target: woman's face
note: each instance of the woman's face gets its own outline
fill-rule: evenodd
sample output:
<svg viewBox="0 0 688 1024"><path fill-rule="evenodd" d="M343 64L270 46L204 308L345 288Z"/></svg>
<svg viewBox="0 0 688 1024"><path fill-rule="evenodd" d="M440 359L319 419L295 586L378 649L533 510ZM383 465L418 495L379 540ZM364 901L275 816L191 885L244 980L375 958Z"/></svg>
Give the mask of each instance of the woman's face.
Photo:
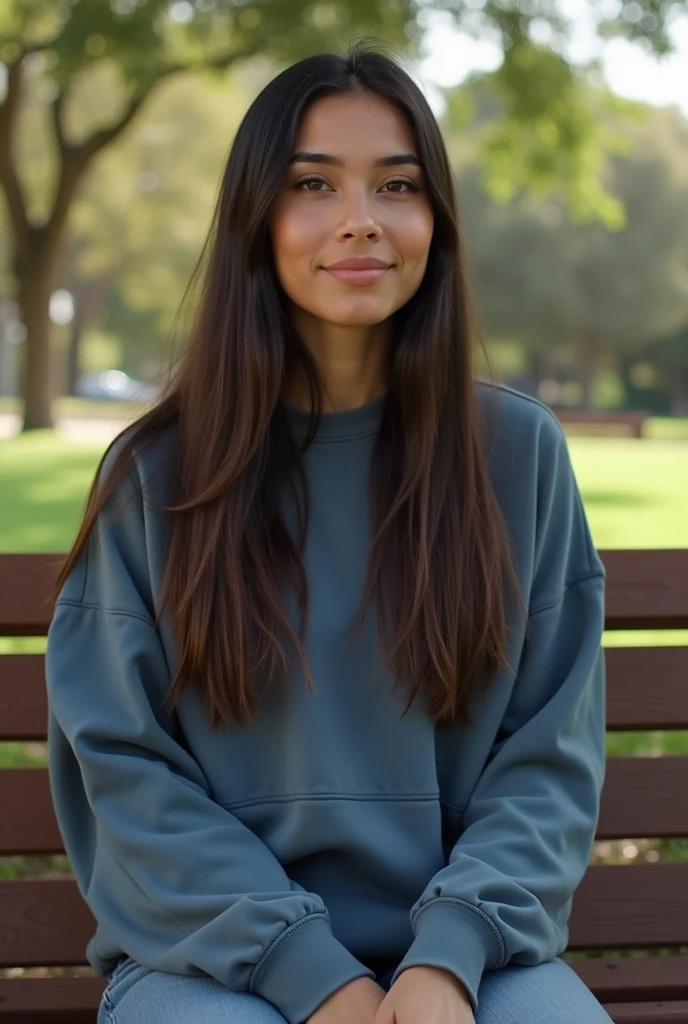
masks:
<svg viewBox="0 0 688 1024"><path fill-rule="evenodd" d="M321 320L340 325L372 325L384 321L414 295L424 275L433 229L433 218L413 133L404 116L389 102L370 92L326 97L313 103L303 118L286 181L277 202L271 233L278 277L288 297L300 309ZM356 267L355 260L378 260L378 268ZM354 261L348 269L335 267L343 261Z"/></svg>

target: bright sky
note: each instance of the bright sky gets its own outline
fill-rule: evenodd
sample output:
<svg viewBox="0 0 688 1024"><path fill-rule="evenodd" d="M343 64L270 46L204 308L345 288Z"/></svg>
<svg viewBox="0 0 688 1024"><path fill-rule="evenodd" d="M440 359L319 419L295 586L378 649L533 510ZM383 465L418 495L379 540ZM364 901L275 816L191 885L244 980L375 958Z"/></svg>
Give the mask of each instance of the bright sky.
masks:
<svg viewBox="0 0 688 1024"><path fill-rule="evenodd" d="M688 118L688 17L684 15L673 19L671 35L676 47L675 53L661 59L649 56L638 46L624 40L601 41L595 35L589 14L589 0L562 0L559 7L574 18L564 55L574 63L585 63L597 56L601 57L604 76L611 90L624 97L657 105L678 104ZM442 103L432 85L453 86L462 81L466 75L475 70L495 70L501 62L502 56L499 47L487 39L478 41L467 35L456 31L448 15L440 13L428 17L425 50L427 56L419 66L427 87L428 99L437 111ZM541 22L542 34L536 41L546 42L548 26ZM615 0L604 0L612 11L616 6Z"/></svg>

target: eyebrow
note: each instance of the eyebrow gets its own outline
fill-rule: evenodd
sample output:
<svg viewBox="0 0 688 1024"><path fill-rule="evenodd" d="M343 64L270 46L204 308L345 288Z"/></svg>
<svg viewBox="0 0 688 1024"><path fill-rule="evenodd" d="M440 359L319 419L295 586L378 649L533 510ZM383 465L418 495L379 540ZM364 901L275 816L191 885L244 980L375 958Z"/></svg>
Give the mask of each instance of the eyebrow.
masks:
<svg viewBox="0 0 688 1024"><path fill-rule="evenodd" d="M303 151L298 151L290 159L289 164L300 162L332 165L339 167L344 167L344 160L328 154ZM400 153L379 158L374 163L373 167L384 167L400 165L414 165L420 167L422 163L414 153Z"/></svg>

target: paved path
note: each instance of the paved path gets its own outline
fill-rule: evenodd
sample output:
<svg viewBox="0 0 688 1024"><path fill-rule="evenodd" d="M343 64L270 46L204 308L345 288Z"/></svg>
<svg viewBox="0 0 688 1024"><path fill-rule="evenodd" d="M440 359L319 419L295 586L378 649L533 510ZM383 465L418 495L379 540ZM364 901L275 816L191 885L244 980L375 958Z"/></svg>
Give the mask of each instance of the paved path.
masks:
<svg viewBox="0 0 688 1024"><path fill-rule="evenodd" d="M66 419L57 420L56 427L58 433L72 441L95 444L106 444L114 438L129 422L126 418L114 419ZM1 414L0 419L0 439L5 439L13 437L19 432L21 421L19 416L10 414Z"/></svg>

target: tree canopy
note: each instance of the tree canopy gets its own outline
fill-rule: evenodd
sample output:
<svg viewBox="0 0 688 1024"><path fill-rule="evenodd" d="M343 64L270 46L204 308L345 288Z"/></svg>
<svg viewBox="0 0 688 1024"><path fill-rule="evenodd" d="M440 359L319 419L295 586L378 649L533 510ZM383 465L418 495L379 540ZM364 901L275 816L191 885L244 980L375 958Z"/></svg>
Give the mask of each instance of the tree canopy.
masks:
<svg viewBox="0 0 688 1024"><path fill-rule="evenodd" d="M562 55L571 18L557 0L378 0L6 0L0 8L0 60L5 70L5 92L0 104L0 182L10 226L9 261L27 337L25 376L25 428L50 426L50 326L48 308L68 230L68 219L75 199L97 156L122 135L161 84L174 76L210 70L221 74L242 62L262 57L272 69L319 50L340 48L353 37L370 36L401 45L413 56L418 54L424 26L430 13L440 11L473 36L495 38L504 53L503 65L487 79L497 113L480 137L478 159L493 197L504 201L521 191L542 196L560 190L573 221L598 220L615 231L624 227L623 205L604 186L602 172L608 152L619 152L623 142L606 127L586 85L597 68L573 68ZM669 24L674 13L688 10L688 0L618 0L616 5L590 7L600 36L627 38L659 56L671 51ZM28 80L38 68L45 79L43 131L55 155L48 183L44 162L36 180L18 154ZM104 73L112 77L111 104L88 109L89 82ZM638 107L601 93L596 102L625 115L635 113Z"/></svg>

